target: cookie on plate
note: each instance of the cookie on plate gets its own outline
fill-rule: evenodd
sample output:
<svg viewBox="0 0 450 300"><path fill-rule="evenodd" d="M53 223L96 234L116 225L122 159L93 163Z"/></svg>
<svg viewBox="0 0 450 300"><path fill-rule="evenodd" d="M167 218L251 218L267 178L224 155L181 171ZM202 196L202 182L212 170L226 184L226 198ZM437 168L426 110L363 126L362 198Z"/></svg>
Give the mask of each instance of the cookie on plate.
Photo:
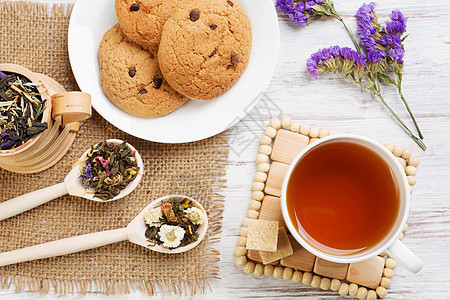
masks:
<svg viewBox="0 0 450 300"><path fill-rule="evenodd" d="M115 0L115 6L116 14L121 28L125 35L131 40L137 43L156 54L159 45L161 33L165 22L169 17L171 12L178 4L180 0Z"/></svg>
<svg viewBox="0 0 450 300"><path fill-rule="evenodd" d="M164 25L158 54L161 71L170 85L178 92L190 98L202 100L207 100L215 98L223 94L233 86L243 73L249 61L252 41L251 25L248 17L242 6L235 0L191 0L181 2L179 8L175 9Z"/></svg>
<svg viewBox="0 0 450 300"><path fill-rule="evenodd" d="M181 95L171 88L161 74L158 64L158 59L149 52L137 44L128 40L120 29L118 23L105 33L99 47L98 53L100 69L100 78L102 89L111 102L121 109L130 114L141 117L153 117L166 115L179 107L188 100L187 98Z"/></svg>

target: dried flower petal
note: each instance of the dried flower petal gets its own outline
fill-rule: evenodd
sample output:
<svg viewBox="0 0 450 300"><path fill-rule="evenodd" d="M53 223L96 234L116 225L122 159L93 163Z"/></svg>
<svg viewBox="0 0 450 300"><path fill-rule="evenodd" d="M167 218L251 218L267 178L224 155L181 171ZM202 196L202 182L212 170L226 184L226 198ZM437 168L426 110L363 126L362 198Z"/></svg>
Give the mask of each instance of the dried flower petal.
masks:
<svg viewBox="0 0 450 300"><path fill-rule="evenodd" d="M205 217L202 210L196 207L192 207L185 210L186 216L193 224L200 225L205 223Z"/></svg>
<svg viewBox="0 0 450 300"><path fill-rule="evenodd" d="M312 21L322 16L327 15L323 12L328 12L328 16L332 15L329 13L331 6L327 1L323 0L276 0L276 7L280 7L282 11L290 17L291 21L297 23L300 27L308 24ZM315 10L319 8L319 11Z"/></svg>
<svg viewBox="0 0 450 300"><path fill-rule="evenodd" d="M380 50L372 50L368 52L367 57L367 61L372 64L380 62L381 60L386 58L386 55L384 51Z"/></svg>
<svg viewBox="0 0 450 300"><path fill-rule="evenodd" d="M377 28L379 25L376 18L374 11L376 3L372 3L368 4L363 4L358 10L356 14L357 19L358 23L358 33L360 37L362 45L368 50L373 50L376 44L376 41L374 37L377 33Z"/></svg>
<svg viewBox="0 0 450 300"><path fill-rule="evenodd" d="M388 53L392 59L396 61L399 64L403 64L403 59L405 52L405 50L401 49L390 49L388 52Z"/></svg>
<svg viewBox="0 0 450 300"><path fill-rule="evenodd" d="M165 224L160 227L158 234L160 237L160 241L163 242L163 246L169 248L175 248L179 246L185 234L185 230L182 228L178 226L168 225Z"/></svg>
<svg viewBox="0 0 450 300"><path fill-rule="evenodd" d="M386 46L388 46L392 48L402 48L401 36L396 34L386 34L388 35L383 35L381 39L380 40L380 44Z"/></svg>
<svg viewBox="0 0 450 300"><path fill-rule="evenodd" d="M307 69L313 78L317 79L317 70L321 68L325 71L330 71L335 72L339 71L338 67L336 62L340 60L345 62L343 66L344 70L349 73L354 72L359 76L364 72L364 68L366 64L365 56L359 54L354 50L350 48L346 47L333 46L331 47L322 49L315 53L313 53L307 61Z"/></svg>
<svg viewBox="0 0 450 300"><path fill-rule="evenodd" d="M161 219L162 217L163 219L163 213L160 206L157 207L147 211L144 215L144 217L145 223L149 225L150 226L159 226L162 224Z"/></svg>

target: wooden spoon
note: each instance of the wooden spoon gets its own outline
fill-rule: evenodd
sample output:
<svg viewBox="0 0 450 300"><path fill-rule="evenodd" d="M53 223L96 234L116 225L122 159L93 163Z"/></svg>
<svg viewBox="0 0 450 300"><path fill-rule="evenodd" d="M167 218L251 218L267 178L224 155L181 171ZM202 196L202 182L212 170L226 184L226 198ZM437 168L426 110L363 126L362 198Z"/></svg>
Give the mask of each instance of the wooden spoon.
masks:
<svg viewBox="0 0 450 300"><path fill-rule="evenodd" d="M208 223L206 212L199 202L189 197L180 195L170 195L159 198L143 209L125 228L116 229L77 236L50 242L8 252L0 253L0 266L3 266L28 261L74 253L126 240L154 251L166 253L179 253L187 251L198 245L204 237L207 231ZM144 215L148 210L158 206L164 201L171 198L180 201L186 198L192 201L193 205L202 210L205 216L205 223L199 226L197 232L200 235L197 241L182 247L171 249L166 248L161 245L151 245L145 236L145 232L147 227L144 220Z"/></svg>
<svg viewBox="0 0 450 300"><path fill-rule="evenodd" d="M75 166L64 179L64 182L11 199L0 203L0 221L11 217L31 209L67 194L84 198L95 201L103 202L116 200L126 196L132 192L138 185L144 173L144 166L141 157L134 147L129 144L127 144L130 149L134 151L139 169L139 173L134 180L127 185L125 189L121 190L119 194L110 200L102 200L94 197L94 193L83 187L79 178L81 174L79 166ZM110 143L120 144L124 142L117 139L110 139L106 141ZM88 149L80 158L80 160L85 159L90 149Z"/></svg>

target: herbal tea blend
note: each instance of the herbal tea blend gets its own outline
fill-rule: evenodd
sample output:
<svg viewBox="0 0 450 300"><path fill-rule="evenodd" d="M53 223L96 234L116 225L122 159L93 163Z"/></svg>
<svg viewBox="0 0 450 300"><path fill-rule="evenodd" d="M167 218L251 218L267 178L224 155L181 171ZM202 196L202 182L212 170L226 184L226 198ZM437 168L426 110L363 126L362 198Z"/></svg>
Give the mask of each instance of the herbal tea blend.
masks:
<svg viewBox="0 0 450 300"><path fill-rule="evenodd" d="M82 185L87 188L94 188L95 192L94 196L103 200L108 200L113 198L119 194L128 184L134 180L140 171L136 159L135 153L129 148L125 142L121 144L110 143L103 141L90 149L85 160L74 163L83 165L80 177Z"/></svg>
<svg viewBox="0 0 450 300"><path fill-rule="evenodd" d="M42 99L39 92L36 87L41 83L32 83L25 76L14 74L6 74L0 71L0 150L8 150L18 147L48 128L47 122L41 122L45 108L45 100Z"/></svg>
<svg viewBox="0 0 450 300"><path fill-rule="evenodd" d="M170 199L159 206L148 211L144 216L144 220L147 225L147 229L145 235L151 243L161 245L167 248L173 249L190 244L197 241L199 237L197 231L200 225L205 224L206 218L202 210L192 205L192 203L189 199L185 199L179 202L173 199Z"/></svg>

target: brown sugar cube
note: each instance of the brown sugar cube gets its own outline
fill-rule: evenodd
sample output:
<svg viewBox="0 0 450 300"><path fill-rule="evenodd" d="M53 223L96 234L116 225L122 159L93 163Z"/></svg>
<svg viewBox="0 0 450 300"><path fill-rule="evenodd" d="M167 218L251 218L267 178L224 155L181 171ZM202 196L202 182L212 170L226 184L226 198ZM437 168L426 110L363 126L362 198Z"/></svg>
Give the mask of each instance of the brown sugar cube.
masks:
<svg viewBox="0 0 450 300"><path fill-rule="evenodd" d="M283 226L278 229L278 240L276 252L273 252L259 251L263 264L267 264L278 260L293 254L293 250L286 231Z"/></svg>
<svg viewBox="0 0 450 300"><path fill-rule="evenodd" d="M289 165L283 163L273 162L272 161L268 175L267 182L266 180L265 191L266 193L277 197L281 196L281 189L284 178L287 171L289 167Z"/></svg>
<svg viewBox="0 0 450 300"><path fill-rule="evenodd" d="M381 256L377 256L368 260L360 262L354 263L349 264L348 272L345 280L355 283L372 289L376 289L379 285L384 267L385 260Z"/></svg>
<svg viewBox="0 0 450 300"><path fill-rule="evenodd" d="M259 251L255 250L248 250L247 254L247 258L248 258L254 261L261 262L262 264L262 259L259 253ZM277 265L279 264L279 260L269 263L269 265Z"/></svg>
<svg viewBox="0 0 450 300"><path fill-rule="evenodd" d="M296 270L300 270L308 272L312 272L315 261L315 256L304 248L289 234L289 239L293 250L293 254L280 260L280 264L286 267L292 268Z"/></svg>
<svg viewBox="0 0 450 300"><path fill-rule="evenodd" d="M280 162L287 164L290 164L297 154L304 148L309 144L309 138L301 134L294 133L286 130L278 130L273 146L271 157L272 160Z"/></svg>
<svg viewBox="0 0 450 300"><path fill-rule="evenodd" d="M259 219L264 220L278 221L279 223L279 227L286 227L285 224L282 214L281 207L281 199L277 197L269 196L265 196L262 202L262 206L260 212Z"/></svg>
<svg viewBox="0 0 450 300"><path fill-rule="evenodd" d="M277 251L278 233L278 229L279 225L277 221L271 221L255 219L250 219L248 223L248 228L246 249L251 250L259 250L273 252Z"/></svg>
<svg viewBox="0 0 450 300"><path fill-rule="evenodd" d="M313 272L319 275L320 275L332 278L341 279L345 279L347 272L349 263L337 263L325 260L321 258L317 257L314 266Z"/></svg>

